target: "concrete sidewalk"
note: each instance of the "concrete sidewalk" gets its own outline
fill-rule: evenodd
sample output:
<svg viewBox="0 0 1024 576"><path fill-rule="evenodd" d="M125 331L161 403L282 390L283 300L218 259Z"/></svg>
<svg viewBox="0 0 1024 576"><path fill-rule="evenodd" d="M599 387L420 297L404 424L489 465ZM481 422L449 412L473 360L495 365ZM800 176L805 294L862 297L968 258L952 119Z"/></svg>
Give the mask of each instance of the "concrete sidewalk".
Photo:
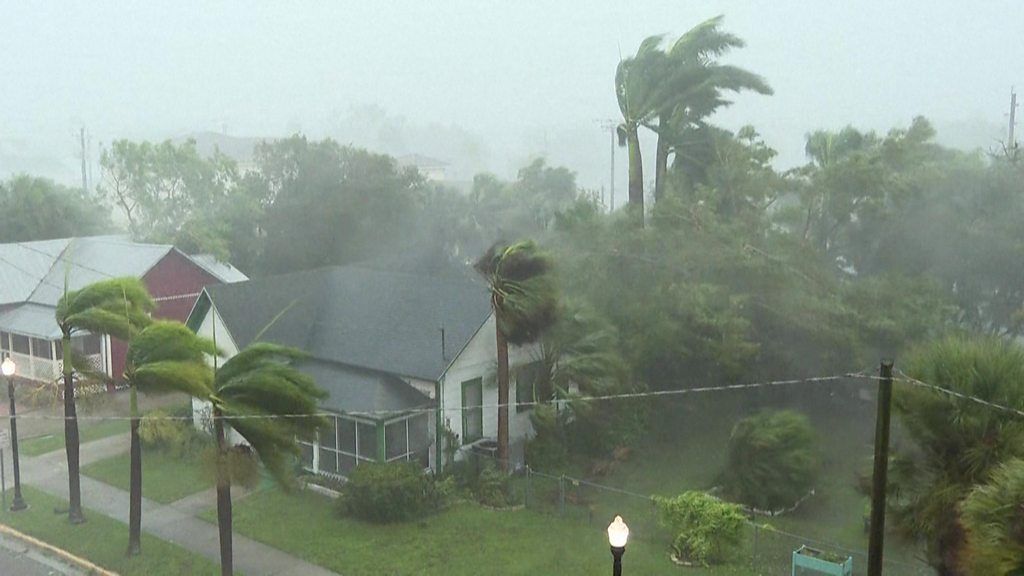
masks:
<svg viewBox="0 0 1024 576"><path fill-rule="evenodd" d="M193 495L169 506L143 499L143 530L162 539L176 544L219 563L219 538L217 526L195 517L196 511L216 506L211 492L204 492L211 497L207 507L201 507L197 501L201 497ZM234 568L248 576L274 576L285 575L310 576L338 576L332 572L274 548L235 533L233 538ZM22 482L67 500L67 478L65 452L60 450L37 457L22 459ZM129 496L127 492L82 475L81 482L83 503L84 507L127 524ZM81 466L128 451L128 435L124 433L81 445Z"/></svg>

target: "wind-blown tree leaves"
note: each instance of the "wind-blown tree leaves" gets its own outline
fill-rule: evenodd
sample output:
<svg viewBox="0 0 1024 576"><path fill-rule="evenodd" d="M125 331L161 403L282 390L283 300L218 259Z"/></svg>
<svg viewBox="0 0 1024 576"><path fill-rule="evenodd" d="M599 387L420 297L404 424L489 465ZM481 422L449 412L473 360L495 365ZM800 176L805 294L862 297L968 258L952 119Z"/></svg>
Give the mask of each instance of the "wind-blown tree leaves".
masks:
<svg viewBox="0 0 1024 576"><path fill-rule="evenodd" d="M296 369L292 363L306 356L302 351L269 343L256 342L244 349L217 368L212 383L196 378L177 377L172 367L150 370L150 379L164 378L161 387L182 392L205 401L211 405L214 437L217 453L217 507L222 575L229 576L233 573L231 493L232 476L229 464L232 450L228 440L228 428L240 434L276 481L286 487L291 484L290 465L293 457L298 455L297 436L307 437L326 424L317 414L318 400L327 395L316 386L312 378Z"/></svg>
<svg viewBox="0 0 1024 576"><path fill-rule="evenodd" d="M210 389L214 375L206 361L207 355L217 354L213 343L198 336L181 323L173 321L156 321L143 329L132 339L127 353L125 379L130 388L131 399L129 533L128 555L138 555L141 551L142 459L137 400L138 391L153 392L180 390Z"/></svg>
<svg viewBox="0 0 1024 576"><path fill-rule="evenodd" d="M20 242L92 235L110 231L112 227L107 210L87 193L60 185L50 180L26 175L19 175L0 183L0 242Z"/></svg>
<svg viewBox="0 0 1024 576"><path fill-rule="evenodd" d="M970 574L989 574L995 576L1017 576L1024 573L1024 499L1024 460L1016 459L1007 462L994 471L986 484L974 488L961 504L961 511L967 538L967 547L963 569Z"/></svg>
<svg viewBox="0 0 1024 576"><path fill-rule="evenodd" d="M496 322L498 409L497 428L498 458L504 470L509 470L509 453L508 405L509 401L509 344L520 345L537 341L554 322L557 316L558 298L552 271L552 261L531 239L507 245L499 242L491 247L475 264L475 268L487 281Z"/></svg>
<svg viewBox="0 0 1024 576"><path fill-rule="evenodd" d="M55 310L55 317L62 334L62 351L64 351L63 376L65 439L69 480L69 520L73 523L84 522L81 503L79 450L80 445L75 396L75 376L83 367L74 366L71 342L72 337L79 333L86 332L98 335L104 334L128 342L134 334L150 323L149 313L154 309L154 304L143 283L138 278L126 277L97 282L74 292L66 289Z"/></svg>
<svg viewBox="0 0 1024 576"><path fill-rule="evenodd" d="M644 215L644 188L642 158L639 137L639 127L646 124L654 117L665 98L665 84L660 81L665 68L665 54L658 49L664 36L656 35L645 38L641 43L635 55L624 59L617 66L615 77L615 88L617 101L623 120L617 128L619 144L627 146L629 175L628 180L628 206L633 222L642 226Z"/></svg>
<svg viewBox="0 0 1024 576"><path fill-rule="evenodd" d="M976 486L987 482L999 465L1024 455L1024 418L919 387L900 385L894 395L894 406L903 427L913 441L913 448L895 454L890 470L889 502L897 529L924 543L929 564L943 575L961 575L967 543L960 503ZM1024 351L1016 344L992 337L949 337L930 344L911 355L906 372L918 380L1018 410L1024 409Z"/></svg>
<svg viewBox="0 0 1024 576"><path fill-rule="evenodd" d="M663 198L667 179L668 158L678 145L685 146L692 133L706 126L706 119L719 109L732 103L723 97L723 92L738 92L749 90L765 95L773 94L764 78L741 68L717 63L717 59L735 48L741 48L746 44L739 37L720 29L724 16L717 16L697 25L677 39L665 53L663 75L653 80L667 86L659 91L663 99L656 104L655 124L648 125L658 134L655 167L655 182L654 197L656 202Z"/></svg>

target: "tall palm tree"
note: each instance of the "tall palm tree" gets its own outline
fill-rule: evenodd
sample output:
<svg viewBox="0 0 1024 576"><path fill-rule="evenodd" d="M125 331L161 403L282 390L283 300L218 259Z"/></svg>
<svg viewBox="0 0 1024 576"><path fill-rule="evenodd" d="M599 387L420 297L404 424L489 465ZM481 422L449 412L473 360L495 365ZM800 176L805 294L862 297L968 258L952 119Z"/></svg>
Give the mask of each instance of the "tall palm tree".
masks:
<svg viewBox="0 0 1024 576"><path fill-rule="evenodd" d="M141 387L156 386L164 389L180 391L210 404L217 459L216 492L222 575L233 575L231 490L232 476L229 462L232 451L228 438L228 428L232 429L244 438L264 466L282 486L290 485L290 458L298 453L296 437L310 435L326 423L317 414L318 400L326 396L310 377L298 371L292 364L305 356L301 351L273 344L258 342L247 347L215 369L211 379L181 372L181 363L159 362L135 370L135 377ZM211 344L204 342L200 346L209 351Z"/></svg>
<svg viewBox="0 0 1024 576"><path fill-rule="evenodd" d="M497 434L498 458L503 470L508 470L509 454L508 404L509 400L509 344L520 345L534 342L555 322L558 298L552 275L552 261L531 239L508 245L496 243L476 262L475 268L487 281L496 322L498 405Z"/></svg>
<svg viewBox="0 0 1024 576"><path fill-rule="evenodd" d="M966 534L960 504L976 485L986 482L997 467L1010 459L1024 456L1024 421L1010 414L918 387L901 387L894 396L894 407L915 446L915 450L897 454L892 463L889 506L893 509L897 527L909 535L924 542L928 561L940 576L958 576L965 573L962 568L966 546ZM956 337L940 340L912 354L906 371L914 378L980 399L1020 410L1024 409L1024 350L1018 345L996 338L969 339Z"/></svg>
<svg viewBox="0 0 1024 576"><path fill-rule="evenodd" d="M80 442L75 399L75 374L86 367L75 365L71 339L78 333L87 332L97 335L104 334L126 341L138 330L149 323L149 312L155 307L143 283L136 278L126 277L97 282L75 291L65 291L56 308L55 316L62 333L65 441L69 480L69 521L76 524L84 521L81 504L79 452Z"/></svg>
<svg viewBox="0 0 1024 576"><path fill-rule="evenodd" d="M666 52L661 76L652 80L664 85L658 92L660 101L656 103L655 124L648 126L658 134L655 168L655 202L663 198L667 169L668 157L676 143L686 138L686 134L702 127L708 117L721 107L732 104L721 95L726 91L736 92L750 90L767 95L773 92L763 78L744 69L733 66L717 64L716 59L734 48L742 48L745 44L742 39L719 29L724 16L717 16L699 24L681 36Z"/></svg>
<svg viewBox="0 0 1024 576"><path fill-rule="evenodd" d="M642 227L644 215L644 190L642 156L639 139L639 127L648 123L655 116L664 97L663 92L665 85L658 81L664 71L666 55L658 48L663 38L660 34L643 39L635 55L620 61L616 69L615 82L616 97L623 119L617 128L619 145L627 147L629 177L628 182L628 208L635 223Z"/></svg>
<svg viewBox="0 0 1024 576"><path fill-rule="evenodd" d="M213 343L198 336L181 323L173 321L157 321L145 328L132 339L127 353L125 379L129 386L131 409L130 448L130 485L129 534L128 555L138 555L141 551L142 460L137 401L137 391L192 390L207 390L212 384L213 372L206 361L206 356L217 353Z"/></svg>

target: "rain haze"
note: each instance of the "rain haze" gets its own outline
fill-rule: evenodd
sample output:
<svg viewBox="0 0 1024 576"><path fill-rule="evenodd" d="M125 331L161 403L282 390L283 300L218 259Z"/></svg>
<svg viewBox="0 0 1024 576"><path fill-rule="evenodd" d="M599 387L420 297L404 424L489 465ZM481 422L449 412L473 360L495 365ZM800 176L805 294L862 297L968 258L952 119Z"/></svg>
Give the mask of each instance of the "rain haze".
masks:
<svg viewBox="0 0 1024 576"><path fill-rule="evenodd" d="M991 148L1005 133L1009 90L1024 63L1024 12L1015 0L977 3L915 0L897 3L873 1L852 3L808 2L314 2L281 4L162 2L128 6L120 2L6 3L0 23L0 151L0 173L9 174L38 167L65 182L77 180L78 128L86 126L94 150L117 138L160 140L208 131L246 137L277 137L299 132L400 155L416 153L448 161L456 178L465 180L482 170L509 177L531 157L542 156L577 171L580 185L594 189L608 183L608 136L599 121L618 116L611 75L621 56L630 54L643 37L661 32L672 38L705 18L723 13L727 27L748 43L725 60L758 72L773 86L774 97L742 94L715 119L730 129L753 123L777 151L780 168L804 163L803 136L814 129L846 126L882 130L924 114L937 126L939 141L963 148ZM625 177L625 153L619 153L618 175Z"/></svg>

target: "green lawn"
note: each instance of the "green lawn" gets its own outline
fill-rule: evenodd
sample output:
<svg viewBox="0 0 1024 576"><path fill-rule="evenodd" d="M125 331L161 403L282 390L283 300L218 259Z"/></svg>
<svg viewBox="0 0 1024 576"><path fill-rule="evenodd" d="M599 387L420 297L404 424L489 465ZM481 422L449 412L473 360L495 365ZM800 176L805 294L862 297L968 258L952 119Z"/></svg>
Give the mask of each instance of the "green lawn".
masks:
<svg viewBox="0 0 1024 576"><path fill-rule="evenodd" d="M80 435L82 443L96 440L122 433L127 433L129 429L129 423L125 420L103 420L86 423L80 423ZM63 431L53 434L23 439L19 439L19 454L26 456L36 456L57 450L61 450L65 447Z"/></svg>
<svg viewBox="0 0 1024 576"><path fill-rule="evenodd" d="M31 508L14 514L5 509L0 512L0 522L53 545L85 558L94 563L123 575L155 576L216 575L220 573L219 566L180 547L145 533L142 537L143 554L132 559L125 556L127 541L127 525L86 509L87 524L72 527L68 522L65 514L54 514L54 508L67 508L66 502L30 487L23 487L23 493Z"/></svg>
<svg viewBox="0 0 1024 576"><path fill-rule="evenodd" d="M417 522L389 525L375 525L337 516L329 499L310 492L283 493L275 488L252 494L234 506L233 522L235 531L347 576L374 575L450 575L454 576L544 574L587 576L609 572L611 561L603 519L599 525L589 525L528 510L492 511L470 503L459 504L448 510ZM631 540L623 565L633 574L672 574L680 570L669 562L663 542L651 542L641 538ZM712 573L727 576L742 576L750 573L748 566L736 565ZM212 509L203 516L209 521L216 522L216 513ZM686 573L702 576L712 572L694 569Z"/></svg>
<svg viewBox="0 0 1024 576"><path fill-rule="evenodd" d="M143 497L166 504L212 487L212 479L205 474L197 457L180 457L161 450L144 450L142 455L143 463ZM129 490L130 455L125 453L87 465L81 471L85 475L123 490Z"/></svg>

